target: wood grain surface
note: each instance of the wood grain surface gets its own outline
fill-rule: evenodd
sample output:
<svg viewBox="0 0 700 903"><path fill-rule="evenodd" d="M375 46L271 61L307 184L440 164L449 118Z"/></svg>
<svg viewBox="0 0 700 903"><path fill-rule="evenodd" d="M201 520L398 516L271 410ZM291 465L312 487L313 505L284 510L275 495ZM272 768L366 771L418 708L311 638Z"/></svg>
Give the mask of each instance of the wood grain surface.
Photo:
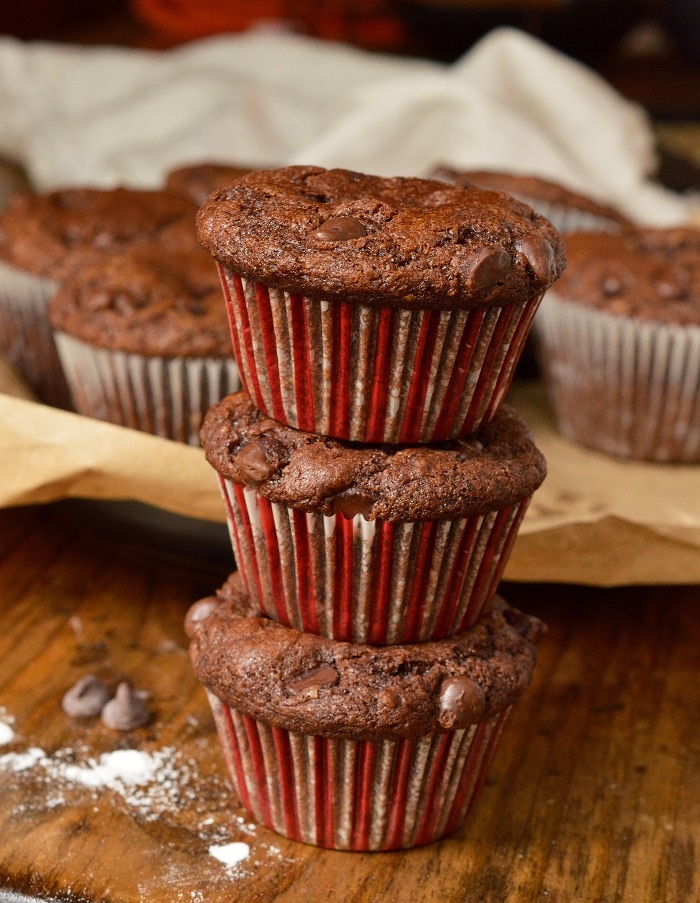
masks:
<svg viewBox="0 0 700 903"><path fill-rule="evenodd" d="M587 903L683 903L700 900L700 872L694 857L700 846L700 590L689 586L606 590L576 587L504 584L501 592L508 601L543 618L549 625L531 687L514 710L481 798L466 825L448 840L408 852L375 854L337 853L295 843L251 823L229 789L204 692L191 674L182 622L189 604L212 591L226 575L220 566L154 552L125 531L122 538L80 525L70 508L60 505L0 511L0 722L15 735L0 748L0 888L61 900L109 903L247 903L251 901L436 901ZM148 693L153 723L131 733L117 734L96 721L77 722L61 712L61 695L85 673L96 673L113 687L122 678ZM158 781L132 789L85 785L70 775L95 774L100 755L119 749L138 749L160 764ZM244 841L249 854L233 867L212 855L218 845Z"/></svg>

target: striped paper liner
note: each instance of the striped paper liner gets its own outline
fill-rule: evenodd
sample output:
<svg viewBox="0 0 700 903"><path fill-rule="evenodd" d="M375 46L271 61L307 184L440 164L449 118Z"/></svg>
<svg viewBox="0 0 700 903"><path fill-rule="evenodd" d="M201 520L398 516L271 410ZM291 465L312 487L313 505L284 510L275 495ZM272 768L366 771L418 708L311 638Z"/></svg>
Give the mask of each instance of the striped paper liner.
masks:
<svg viewBox="0 0 700 903"><path fill-rule="evenodd" d="M56 281L38 276L0 261L0 350L9 364L35 392L40 400L48 404L65 408L71 408L70 396L56 347L48 313L49 303L60 284Z"/></svg>
<svg viewBox="0 0 700 903"><path fill-rule="evenodd" d="M289 838L325 848L358 851L404 849L429 843L449 834L463 823L485 780L510 708L488 720L452 733L397 740L362 740L338 739L294 733L260 722L223 704L213 693L207 691L224 755L227 771L241 803L260 823Z"/></svg>
<svg viewBox="0 0 700 903"><path fill-rule="evenodd" d="M396 523L335 514L308 513L268 501L252 489L219 477L236 560L249 594L268 617L287 626L343 641L381 645L418 642L450 636L472 625L495 594L530 498L500 510L461 519Z"/></svg>
<svg viewBox="0 0 700 903"><path fill-rule="evenodd" d="M552 401L559 430L568 437L585 445L619 457L662 462L689 463L700 461L700 327L646 322L609 314L561 299L550 293L542 307L537 333L540 358L546 385Z"/></svg>
<svg viewBox="0 0 700 903"><path fill-rule="evenodd" d="M551 222L554 227L562 234L580 231L597 232L618 232L625 227L618 221L609 217L578 208L534 198L519 193L518 198L526 203Z"/></svg>
<svg viewBox="0 0 700 903"><path fill-rule="evenodd" d="M99 348L62 332L56 332L56 342L77 413L193 445L199 445L199 431L203 417L208 409L227 394L241 388L236 365L232 358L173 358L143 355Z"/></svg>
<svg viewBox="0 0 700 903"><path fill-rule="evenodd" d="M435 441L471 434L495 415L508 389L541 296L518 304L449 311L366 307L341 301L319 301L247 281L219 266L230 321L234 353L240 369L243 385L257 407L268 415L294 428L353 441L396 444Z"/></svg>

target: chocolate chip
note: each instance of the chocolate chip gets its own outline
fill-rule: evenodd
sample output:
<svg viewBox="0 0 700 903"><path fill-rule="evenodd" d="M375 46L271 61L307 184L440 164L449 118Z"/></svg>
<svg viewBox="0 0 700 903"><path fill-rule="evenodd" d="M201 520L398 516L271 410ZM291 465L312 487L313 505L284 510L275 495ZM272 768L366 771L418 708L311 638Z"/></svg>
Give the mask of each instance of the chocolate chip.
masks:
<svg viewBox="0 0 700 903"><path fill-rule="evenodd" d="M469 439L460 439L455 442L458 461L462 462L466 461L482 452L484 448L483 444L478 439L473 438Z"/></svg>
<svg viewBox="0 0 700 903"><path fill-rule="evenodd" d="M353 217L345 216L338 216L328 220L313 233L314 237L320 240L327 241L345 241L362 237L367 236L367 230L364 224Z"/></svg>
<svg viewBox="0 0 700 903"><path fill-rule="evenodd" d="M436 207L446 205L454 202L455 197L455 193L454 189L440 189L433 192L425 198L423 205L426 207Z"/></svg>
<svg viewBox="0 0 700 903"><path fill-rule="evenodd" d="M689 273L685 270L677 269L676 271L657 279L654 284L659 295L666 300L678 300L682 298L687 297L690 280Z"/></svg>
<svg viewBox="0 0 700 903"><path fill-rule="evenodd" d="M119 313L127 317L129 317L142 305L137 302L133 295L127 292L119 292L114 295L112 303L112 307Z"/></svg>
<svg viewBox="0 0 700 903"><path fill-rule="evenodd" d="M605 295L609 297L612 297L618 294L622 291L623 285L621 279L614 275L609 275L604 278L602 288Z"/></svg>
<svg viewBox="0 0 700 903"><path fill-rule="evenodd" d="M374 500L372 496L360 490L350 490L346 494L336 497L333 501L333 509L334 513L340 513L349 518L354 517L359 514L368 519L371 512Z"/></svg>
<svg viewBox="0 0 700 903"><path fill-rule="evenodd" d="M455 676L444 679L440 687L439 698L439 714L438 719L441 726L447 730L456 730L478 722L484 713L485 705L485 695L483 689L476 683L465 676Z"/></svg>
<svg viewBox="0 0 700 903"><path fill-rule="evenodd" d="M240 476L248 484L256 486L268 478L275 471L275 465L268 460L262 443L253 441L241 449L236 458L236 462Z"/></svg>
<svg viewBox="0 0 700 903"><path fill-rule="evenodd" d="M526 235L516 241L515 246L518 251L524 255L535 276L543 283L550 283L552 275L555 259L554 249L548 241L540 236Z"/></svg>
<svg viewBox="0 0 700 903"><path fill-rule="evenodd" d="M151 715L145 703L127 682L121 682L117 688L115 697L104 706L101 717L104 725L112 729L122 731L130 731L145 725L150 719Z"/></svg>
<svg viewBox="0 0 700 903"><path fill-rule="evenodd" d="M400 702L400 698L398 694L392 690L388 689L383 689L378 695L377 699L382 707L390 709L396 708Z"/></svg>
<svg viewBox="0 0 700 903"><path fill-rule="evenodd" d="M99 715L105 705L109 700L111 695L105 684L93 675L86 675L78 680L76 684L64 694L62 701L62 710L71 717L84 718L95 717Z"/></svg>
<svg viewBox="0 0 700 903"><path fill-rule="evenodd" d="M185 617L184 628L187 635L191 640L195 637L198 625L209 617L218 606L218 601L213 596L200 600L190 607Z"/></svg>
<svg viewBox="0 0 700 903"><path fill-rule="evenodd" d="M468 264L470 268L470 280L473 290L482 291L490 289L504 277L511 265L511 258L507 251L500 245L494 245L489 247L479 249L475 254L470 256Z"/></svg>
<svg viewBox="0 0 700 903"><path fill-rule="evenodd" d="M295 694L304 694L316 698L318 695L319 688L332 686L338 682L339 675L336 669L327 663L323 663L322 665L298 677L291 680L287 685L288 690Z"/></svg>
<svg viewBox="0 0 700 903"><path fill-rule="evenodd" d="M191 298L183 302L182 307L187 312L195 316L203 316L206 312L206 306L199 300Z"/></svg>
<svg viewBox="0 0 700 903"><path fill-rule="evenodd" d="M111 247L114 243L114 237L109 231L103 231L95 234L92 240L93 246L99 249L103 249Z"/></svg>

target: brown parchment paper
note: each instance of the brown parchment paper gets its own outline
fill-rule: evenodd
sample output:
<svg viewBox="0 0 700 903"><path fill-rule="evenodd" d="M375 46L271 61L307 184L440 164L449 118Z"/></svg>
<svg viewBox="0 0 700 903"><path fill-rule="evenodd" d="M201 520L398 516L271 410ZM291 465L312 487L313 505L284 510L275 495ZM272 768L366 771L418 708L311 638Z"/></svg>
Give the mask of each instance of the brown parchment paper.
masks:
<svg viewBox="0 0 700 903"><path fill-rule="evenodd" d="M527 419L548 462L548 476L531 503L506 570L506 579L533 582L560 582L612 586L626 584L700 583L700 466L655 465L620 461L575 445L557 434L540 384L516 384L508 398ZM138 501L197 520L224 522L224 513L216 479L201 450L56 409L13 395L0 393L0 507L48 502L68 497ZM16 385L1 384L6 393L16 391Z"/></svg>

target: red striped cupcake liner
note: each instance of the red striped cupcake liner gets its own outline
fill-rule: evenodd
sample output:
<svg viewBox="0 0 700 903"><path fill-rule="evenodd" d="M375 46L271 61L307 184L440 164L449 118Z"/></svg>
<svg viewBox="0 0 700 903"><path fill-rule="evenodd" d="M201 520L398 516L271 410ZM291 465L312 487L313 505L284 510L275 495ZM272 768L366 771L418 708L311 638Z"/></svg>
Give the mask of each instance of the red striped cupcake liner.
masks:
<svg viewBox="0 0 700 903"><path fill-rule="evenodd" d="M448 637L472 625L495 594L530 498L502 509L461 519L395 523L379 520L306 512L270 502L250 488L219 476L235 556L248 592L266 616L289 627L343 641L376 645L412 643Z"/></svg>
<svg viewBox="0 0 700 903"><path fill-rule="evenodd" d="M450 733L395 740L351 740L299 734L260 722L227 706L207 690L222 748L227 770L239 800L258 822L291 839L336 850L369 851L404 849L429 843L450 834L464 822L484 783L510 708L476 725Z"/></svg>
<svg viewBox="0 0 700 903"><path fill-rule="evenodd" d="M244 279L219 264L231 329L233 348L244 387L258 408L269 416L294 428L351 441L398 444L440 441L470 434L493 418L507 392L541 297L537 296L521 303L461 310L412 310L395 307L377 308L340 301L329 302L292 294Z"/></svg>

